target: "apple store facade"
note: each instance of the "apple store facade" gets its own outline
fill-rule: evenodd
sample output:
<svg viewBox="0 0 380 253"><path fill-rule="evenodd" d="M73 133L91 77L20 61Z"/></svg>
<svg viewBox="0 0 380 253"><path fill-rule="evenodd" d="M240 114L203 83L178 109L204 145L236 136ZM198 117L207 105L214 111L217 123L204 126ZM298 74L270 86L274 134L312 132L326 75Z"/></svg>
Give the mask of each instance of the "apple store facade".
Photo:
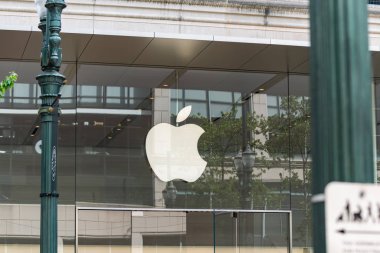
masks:
<svg viewBox="0 0 380 253"><path fill-rule="evenodd" d="M58 253L88 253L118 252L139 253L162 252L212 253L219 252L300 253L311 252L311 161L308 47L244 42L215 41L186 38L151 37L72 34L63 33L63 65L61 70L68 82L62 87L60 103L62 114L59 121L58 176L59 205L58 230ZM33 32L25 40L25 46L17 48L18 44L0 49L0 77L13 70L19 74L19 81L0 101L0 253L39 252L40 209L40 134L38 112L40 91L34 76L41 72L38 57L40 38ZM176 139L171 140L171 150L146 138L151 129L161 123L169 124L178 131ZM164 165L172 165L172 158L181 165L181 172L171 171L175 166L154 171L158 165L147 154L146 147L148 142L166 154ZM192 167L191 154L198 153L205 166L198 177L189 179L187 174ZM197 140L187 127L192 123L205 131ZM180 121L177 117L180 111L190 105L192 110ZM176 174L176 178L164 183L161 173ZM375 80L375 95L380 97Z"/></svg>
<svg viewBox="0 0 380 253"><path fill-rule="evenodd" d="M288 47L272 47L262 50L262 45L216 44L196 57L190 67L176 66L132 66L125 64L66 62L61 69L68 81L62 89L58 160L59 204L59 252L168 252L269 252L299 252L310 247L310 184L311 180L309 78L307 74L252 70L275 50L288 52ZM4 61L0 62L1 75L5 75L9 69L17 71L20 77L18 83L0 101L0 252L37 252L39 247L40 137L38 112L40 90L34 78L39 69L39 61ZM187 138L191 133L184 131L179 133L173 145L188 145L188 152L197 152L207 165L199 178L188 180L186 175L168 182L162 182L152 169L146 150L148 132L158 123L167 123L179 129L187 124L195 124L205 131L199 138L192 141ZM246 67L237 70L230 67L239 63L220 59L210 62L209 56L224 47L251 47L252 56L240 56ZM182 122L176 123L177 113L191 104L191 114ZM191 166L186 154L182 154L181 164L187 171ZM308 48L298 48L299 53L305 53ZM257 46L262 52L254 55Z"/></svg>

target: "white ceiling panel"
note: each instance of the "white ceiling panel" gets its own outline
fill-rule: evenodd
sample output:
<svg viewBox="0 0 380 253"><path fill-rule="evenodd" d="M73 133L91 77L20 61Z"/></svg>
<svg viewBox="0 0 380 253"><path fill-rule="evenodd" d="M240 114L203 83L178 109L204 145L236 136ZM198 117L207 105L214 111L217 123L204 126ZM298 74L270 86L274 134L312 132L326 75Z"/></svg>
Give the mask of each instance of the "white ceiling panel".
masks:
<svg viewBox="0 0 380 253"><path fill-rule="evenodd" d="M295 68L301 65L307 61L309 57L308 48L304 47L279 46L275 45L271 45L266 48L260 52L242 67L242 69L261 71L271 71L286 72Z"/></svg>
<svg viewBox="0 0 380 253"><path fill-rule="evenodd" d="M62 39L61 42L63 61L76 61L76 60L82 52L90 39L92 35L84 34L68 34L62 33L61 36ZM42 40L42 32L32 32L23 56L23 59L32 60L40 60L40 55Z"/></svg>
<svg viewBox="0 0 380 253"><path fill-rule="evenodd" d="M135 64L143 65L166 66L186 66L210 43L209 41L193 40L180 39L160 38L155 38L147 47L134 63Z"/></svg>
<svg viewBox="0 0 380 253"><path fill-rule="evenodd" d="M91 65L81 64L78 68L78 85L112 85L119 81L122 76L126 70L126 67L120 66L113 66L95 65Z"/></svg>
<svg viewBox="0 0 380 253"><path fill-rule="evenodd" d="M118 66L91 65L87 64L80 64L78 72L78 85L105 85L137 87L153 88L159 86L162 81L174 70L170 69L150 68Z"/></svg>
<svg viewBox="0 0 380 253"><path fill-rule="evenodd" d="M158 87L164 79L172 73L173 69L151 68L129 67L125 69L125 71L121 77L115 84L121 86L140 87L151 88Z"/></svg>
<svg viewBox="0 0 380 253"><path fill-rule="evenodd" d="M293 69L292 68L291 72L296 73L305 74L309 74L310 72L310 66L311 68L309 60L308 60L306 61L300 65L299 65Z"/></svg>
<svg viewBox="0 0 380 253"><path fill-rule="evenodd" d="M22 56L26 46L31 32L29 31L16 31L4 30L0 30L1 45L0 48L0 58L5 59L21 59Z"/></svg>
<svg viewBox="0 0 380 253"><path fill-rule="evenodd" d="M149 43L153 39L149 37L136 37L118 36L114 36L94 35L83 53L79 60L83 62L107 63L130 64L134 61Z"/></svg>
<svg viewBox="0 0 380 253"><path fill-rule="evenodd" d="M296 69L303 66L305 67L305 65L304 64L308 62L309 58L309 47L298 47L288 46L287 49L287 57L288 61L287 61L289 68L290 72L292 72ZM307 73L309 72L308 70Z"/></svg>
<svg viewBox="0 0 380 253"><path fill-rule="evenodd" d="M224 91L230 91L241 92L246 93L251 91L274 76L273 74L254 73L234 72L209 71L195 70L189 70L181 77L180 81L179 88L190 89L197 89L202 90L207 88L207 90Z"/></svg>
<svg viewBox="0 0 380 253"><path fill-rule="evenodd" d="M86 46L89 42L91 38L91 35L87 34L62 34L62 43L61 48L62 46L63 61L76 61L82 53Z"/></svg>
<svg viewBox="0 0 380 253"><path fill-rule="evenodd" d="M289 78L289 94L292 96L303 96L307 97L310 96L310 77L307 75L290 75Z"/></svg>
<svg viewBox="0 0 380 253"><path fill-rule="evenodd" d="M23 55L22 58L26 60L35 60L39 61L40 59L41 50L42 44L42 32L38 32L35 31L31 32L30 37L27 44Z"/></svg>
<svg viewBox="0 0 380 253"><path fill-rule="evenodd" d="M286 76L278 82L274 84L268 89L263 92L264 93L269 95L278 96L287 96L288 92L290 96L303 96L307 97L310 96L310 77L307 75L289 75L289 81L287 77L288 76ZM289 83L289 87L288 89L288 85Z"/></svg>
<svg viewBox="0 0 380 253"><path fill-rule="evenodd" d="M287 96L288 92L288 82L287 78L285 78L275 84L271 87L263 92L265 94L275 96Z"/></svg>
<svg viewBox="0 0 380 253"><path fill-rule="evenodd" d="M191 67L208 68L234 69L238 69L252 57L259 52L264 49L268 45L260 44L239 43L229 42L224 42L214 41L199 55L195 58L189 66Z"/></svg>

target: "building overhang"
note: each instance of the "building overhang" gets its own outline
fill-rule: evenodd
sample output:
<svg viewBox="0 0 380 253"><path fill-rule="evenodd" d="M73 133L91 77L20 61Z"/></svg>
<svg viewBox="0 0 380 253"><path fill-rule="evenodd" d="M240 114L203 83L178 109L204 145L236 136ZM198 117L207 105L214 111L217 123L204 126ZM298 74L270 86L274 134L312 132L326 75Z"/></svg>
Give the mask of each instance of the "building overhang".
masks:
<svg viewBox="0 0 380 253"><path fill-rule="evenodd" d="M254 0L247 2L232 1L226 2L192 1L131 1L109 0L96 1L88 0L67 0L68 7L64 12L62 37L63 59L65 63L86 63L93 64L139 66L171 68L247 71L276 73L283 72L302 74L309 74L309 28L307 0L290 0L276 4L278 1ZM14 1L0 0L0 34L2 41L0 51L0 61L39 61L41 44L41 34L37 27L38 19L35 13L33 0ZM380 76L377 60L380 56L380 8L370 5L370 48L373 55L375 76ZM0 68L0 75L5 73Z"/></svg>

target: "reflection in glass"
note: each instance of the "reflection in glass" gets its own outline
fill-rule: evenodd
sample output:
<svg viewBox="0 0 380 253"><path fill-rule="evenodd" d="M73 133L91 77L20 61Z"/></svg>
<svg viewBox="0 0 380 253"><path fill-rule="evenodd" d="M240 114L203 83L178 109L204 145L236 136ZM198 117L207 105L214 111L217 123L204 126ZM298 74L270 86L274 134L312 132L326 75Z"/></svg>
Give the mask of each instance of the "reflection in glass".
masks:
<svg viewBox="0 0 380 253"><path fill-rule="evenodd" d="M204 253L221 252L272 252L289 253L289 218L288 213L255 213L216 211L183 211L127 210L93 210L89 209L78 211L78 249L80 253L92 251L103 252L103 251L142 252L200 252Z"/></svg>
<svg viewBox="0 0 380 253"><path fill-rule="evenodd" d="M70 66L73 72L66 85L62 88L59 149L60 203L64 205L72 205L75 201L108 204L121 204L130 206L166 208L163 191L167 185L156 179L146 159L145 148L145 137L154 124L165 122L175 124L175 116L181 108L192 104L192 114L183 124L194 123L206 130L198 143L199 152L209 165L199 181L192 184L177 180L172 182L176 190L176 200L170 207L179 208L290 209L295 213L293 225L295 238L294 243L297 247L310 247L310 235L309 231L311 168L309 129L310 118L307 77L291 75L261 90L260 86L275 74L189 70L175 83L168 82L173 89L162 88L162 82L173 73L174 69L92 65ZM32 135L38 123L37 117L39 89L35 83L34 76L19 75L25 77L0 102L0 202L8 204L39 204L39 170L40 156L35 151L35 145L40 139L38 130ZM228 247L235 247L237 242L246 246L269 247L275 241L283 241L285 231L268 237L270 229L284 231L279 224L286 224L286 220L257 214L244 220L242 215L225 214L220 216L219 228L224 231ZM160 244L175 248L182 246L205 248L212 253L212 219L199 213L189 213L181 221L186 228L187 235L181 230L175 235L134 235L129 231L124 231L125 238L116 240L104 239L105 243L119 244L142 241L153 248ZM255 155L249 187L243 187L234 158L244 151L248 141ZM40 68L38 63L19 63L24 68ZM74 224L66 223L71 235ZM63 238L64 243L73 244L70 238ZM85 244L91 245L91 239L87 238ZM112 216L103 223L111 223ZM244 142L243 133L247 135ZM242 205L242 198L246 204Z"/></svg>
<svg viewBox="0 0 380 253"><path fill-rule="evenodd" d="M97 86L93 85L81 85L79 90L78 93L79 103L101 103L102 101L102 89L99 89ZM98 100L99 98L99 102Z"/></svg>
<svg viewBox="0 0 380 253"><path fill-rule="evenodd" d="M41 102L38 96L40 95L40 88L35 82L35 76L40 68L40 64L36 62L18 62L15 71L20 74L19 82L9 91L1 101L0 108L0 223L1 248L7 252L39 252L40 214L40 164L41 156L36 145L40 140L40 120L37 112ZM73 124L75 121L74 112L69 110L75 108L74 100L68 100L64 97L65 102L59 124L58 172L59 178L58 190L60 195L58 210L58 235L59 249L64 253L74 252L75 210L73 204L75 200L75 128ZM4 68L15 64L10 62L1 62L0 72L4 72ZM73 91L72 86L64 86L66 90ZM76 97L72 92L70 98Z"/></svg>
<svg viewBox="0 0 380 253"><path fill-rule="evenodd" d="M309 98L309 76L304 76L292 75L288 77L290 85L289 90L288 105L289 131L289 140L290 144L289 153L290 158L291 174L288 180L292 186L292 209L295 215L293 220L294 234L294 244L302 246L306 248L311 246L311 204L310 200L311 194L311 172L312 168L311 147L311 102Z"/></svg>

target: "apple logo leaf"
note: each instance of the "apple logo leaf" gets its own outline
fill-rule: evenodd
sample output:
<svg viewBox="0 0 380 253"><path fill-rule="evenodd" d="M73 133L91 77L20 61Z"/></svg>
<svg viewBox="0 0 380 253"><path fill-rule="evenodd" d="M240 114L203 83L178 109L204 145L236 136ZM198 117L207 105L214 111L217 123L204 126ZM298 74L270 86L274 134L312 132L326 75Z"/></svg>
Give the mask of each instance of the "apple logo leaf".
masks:
<svg viewBox="0 0 380 253"><path fill-rule="evenodd" d="M176 120L177 124L178 123L182 122L188 118L191 112L192 108L192 106L190 105L188 106L187 106L182 109L181 110L178 114Z"/></svg>

